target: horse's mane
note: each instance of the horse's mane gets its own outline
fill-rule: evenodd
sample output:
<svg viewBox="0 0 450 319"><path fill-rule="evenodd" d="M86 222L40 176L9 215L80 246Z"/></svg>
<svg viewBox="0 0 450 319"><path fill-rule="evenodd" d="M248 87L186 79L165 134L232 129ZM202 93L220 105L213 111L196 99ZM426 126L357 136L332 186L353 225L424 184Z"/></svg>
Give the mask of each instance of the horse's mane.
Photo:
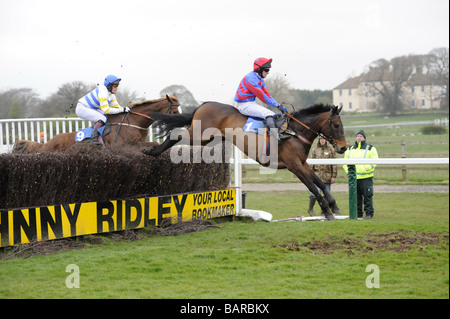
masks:
<svg viewBox="0 0 450 319"><path fill-rule="evenodd" d="M130 106L135 107L150 104L151 104L163 101L167 99L166 97L162 97L162 98L151 100L149 100L137 102L132 103L132 105ZM177 100L177 97L173 96L170 96L171 99L173 99Z"/></svg>
<svg viewBox="0 0 450 319"><path fill-rule="evenodd" d="M292 115L297 119L314 115L325 112L329 112L331 110L331 106L329 105L320 104L317 104L313 105L295 112Z"/></svg>

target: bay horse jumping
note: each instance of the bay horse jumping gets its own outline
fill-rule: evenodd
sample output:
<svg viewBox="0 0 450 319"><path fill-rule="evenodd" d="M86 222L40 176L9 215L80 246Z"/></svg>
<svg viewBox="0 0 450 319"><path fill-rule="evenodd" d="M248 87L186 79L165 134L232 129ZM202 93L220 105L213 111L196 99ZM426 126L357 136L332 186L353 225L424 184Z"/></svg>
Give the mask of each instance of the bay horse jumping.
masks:
<svg viewBox="0 0 450 319"><path fill-rule="evenodd" d="M182 114L170 115L155 113L151 117L162 124L163 131L166 135L178 128L186 127L190 137L189 144L204 144L212 141L212 132L224 140L229 140L247 155L265 166L281 169L287 169L296 175L316 197L324 215L329 220L335 219L333 214L341 214L334 198L317 175L313 171L306 161L313 141L319 135L332 144L338 153L343 153L347 149L347 145L344 134L344 128L340 117L341 107L318 104L292 113L285 113L288 118L288 126L284 134L292 135L289 139L279 142L271 135L270 142L273 147L269 149L275 154L270 154L270 162L266 160L267 136L249 132L244 132L243 127L247 124L248 117L243 115L234 106L213 102L206 102L198 107L192 114ZM180 134L173 134L160 145L143 149L143 153L153 156L158 156L163 152L181 141ZM324 195L320 195L317 187L321 189Z"/></svg>
<svg viewBox="0 0 450 319"><path fill-rule="evenodd" d="M123 113L108 115L108 120L105 126L110 126L111 130L109 134L102 138L106 146L116 143L123 142L144 142L148 133L149 126L155 121L149 116L155 112L161 112L165 111L169 114L175 114L180 113L178 108L180 105L176 96L171 96L167 95L159 99L143 101L129 104L131 111L128 113ZM24 140L20 140L15 143L12 152L17 153L43 152L50 151L64 151L68 147L76 143L75 140L76 132L62 133L55 136L46 143L39 143L32 141ZM147 142L148 146L153 145L158 143Z"/></svg>

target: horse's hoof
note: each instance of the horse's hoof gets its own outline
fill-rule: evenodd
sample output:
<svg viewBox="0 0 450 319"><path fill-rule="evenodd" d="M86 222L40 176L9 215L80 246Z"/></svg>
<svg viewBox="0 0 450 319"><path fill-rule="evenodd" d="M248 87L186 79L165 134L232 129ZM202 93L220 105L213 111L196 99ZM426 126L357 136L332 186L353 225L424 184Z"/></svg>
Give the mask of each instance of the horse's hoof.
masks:
<svg viewBox="0 0 450 319"><path fill-rule="evenodd" d="M151 148L145 148L141 150L142 152L143 153L147 155L155 157L159 156L160 155L156 152L155 151L153 147L149 147Z"/></svg>
<svg viewBox="0 0 450 319"><path fill-rule="evenodd" d="M340 210L333 210L333 214L338 215L342 215L342 214Z"/></svg>
<svg viewBox="0 0 450 319"><path fill-rule="evenodd" d="M335 219L334 215L330 212L331 213L326 213L325 216L327 220L335 220Z"/></svg>

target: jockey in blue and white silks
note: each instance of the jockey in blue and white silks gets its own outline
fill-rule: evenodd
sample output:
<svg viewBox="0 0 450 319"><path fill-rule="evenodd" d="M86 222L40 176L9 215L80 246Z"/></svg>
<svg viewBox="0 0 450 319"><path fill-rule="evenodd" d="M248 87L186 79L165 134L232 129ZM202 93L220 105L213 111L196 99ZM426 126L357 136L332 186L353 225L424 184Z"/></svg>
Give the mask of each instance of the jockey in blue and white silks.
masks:
<svg viewBox="0 0 450 319"><path fill-rule="evenodd" d="M122 80L113 75L108 75L105 79L103 85L99 85L98 87L79 99L76 109L76 113L80 118L91 121L95 123L101 121L105 124L107 119L105 115L125 112L129 112L130 108L120 106L116 98L115 94L117 91L119 83Z"/></svg>

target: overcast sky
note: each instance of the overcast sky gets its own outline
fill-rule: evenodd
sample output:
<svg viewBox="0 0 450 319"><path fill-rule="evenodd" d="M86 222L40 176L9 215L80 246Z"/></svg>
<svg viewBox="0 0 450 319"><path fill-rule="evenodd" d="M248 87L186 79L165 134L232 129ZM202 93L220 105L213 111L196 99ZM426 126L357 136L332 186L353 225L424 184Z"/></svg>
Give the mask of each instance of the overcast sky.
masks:
<svg viewBox="0 0 450 319"><path fill-rule="evenodd" d="M295 0L156 0L99 0L54 1L48 0L0 0L0 92L8 89L30 87L44 98L57 91L62 84L78 80L87 83L99 83L107 74L114 74L122 78L121 86L137 92L146 99L158 98L161 90L172 84L184 85L199 102L209 100L232 103L236 88L243 76L251 70L254 59L261 56L273 58L271 74L284 74L293 89L332 89L351 76L359 75L367 65L380 58L390 59L397 56L412 54L425 54L437 47L449 47L449 0L317 0L313 1Z"/></svg>

